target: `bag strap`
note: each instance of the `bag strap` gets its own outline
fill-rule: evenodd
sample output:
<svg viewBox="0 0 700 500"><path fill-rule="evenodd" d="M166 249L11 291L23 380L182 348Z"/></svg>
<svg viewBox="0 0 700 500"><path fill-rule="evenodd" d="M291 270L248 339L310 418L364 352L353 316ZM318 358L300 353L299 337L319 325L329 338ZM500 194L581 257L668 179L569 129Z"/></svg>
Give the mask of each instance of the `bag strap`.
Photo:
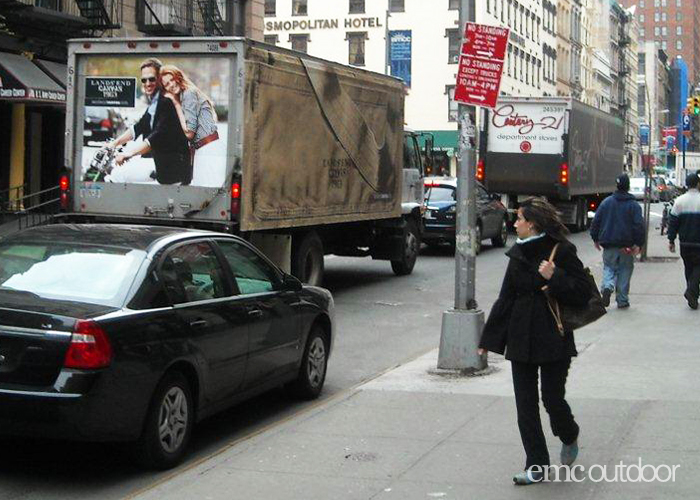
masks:
<svg viewBox="0 0 700 500"><path fill-rule="evenodd" d="M550 255L549 260L550 263L552 263L556 254L557 250L559 246L559 243L556 243L553 248Z"/></svg>

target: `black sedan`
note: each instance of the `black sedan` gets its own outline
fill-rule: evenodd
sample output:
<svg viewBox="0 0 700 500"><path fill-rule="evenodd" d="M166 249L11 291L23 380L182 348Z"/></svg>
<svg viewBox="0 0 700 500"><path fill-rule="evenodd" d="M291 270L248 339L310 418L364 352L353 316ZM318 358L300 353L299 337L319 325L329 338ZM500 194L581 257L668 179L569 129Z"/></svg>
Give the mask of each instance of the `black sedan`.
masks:
<svg viewBox="0 0 700 500"><path fill-rule="evenodd" d="M135 441L135 455L146 467L169 468L181 461L195 422L237 402L278 386L287 385L303 398L316 398L323 387L329 355L334 344L333 331L334 304L330 291L303 285L295 278L282 272L247 242L231 235L158 226L87 225L52 225L29 229L0 241L0 434L8 436L26 435L92 441Z"/></svg>
<svg viewBox="0 0 700 500"><path fill-rule="evenodd" d="M424 182L425 188L425 201L426 209L423 220L424 226L422 241L431 246L436 246L442 243L455 244L457 179L450 177L427 177ZM506 245L508 236L507 223L507 210L497 197L489 195L483 186L477 182L476 187L477 225L476 229L477 237L476 254L480 252L483 239L491 239L492 244L497 247L502 247Z"/></svg>

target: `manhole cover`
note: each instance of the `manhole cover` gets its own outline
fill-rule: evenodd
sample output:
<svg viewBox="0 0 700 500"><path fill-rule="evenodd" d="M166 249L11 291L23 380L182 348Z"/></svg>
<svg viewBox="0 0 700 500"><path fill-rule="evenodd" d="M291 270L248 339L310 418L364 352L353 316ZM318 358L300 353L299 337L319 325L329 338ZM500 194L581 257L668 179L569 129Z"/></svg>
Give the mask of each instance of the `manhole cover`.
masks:
<svg viewBox="0 0 700 500"><path fill-rule="evenodd" d="M355 453L352 453L345 456L345 460L346 459L359 462L370 462L376 460L377 456L375 453L367 452L359 452Z"/></svg>

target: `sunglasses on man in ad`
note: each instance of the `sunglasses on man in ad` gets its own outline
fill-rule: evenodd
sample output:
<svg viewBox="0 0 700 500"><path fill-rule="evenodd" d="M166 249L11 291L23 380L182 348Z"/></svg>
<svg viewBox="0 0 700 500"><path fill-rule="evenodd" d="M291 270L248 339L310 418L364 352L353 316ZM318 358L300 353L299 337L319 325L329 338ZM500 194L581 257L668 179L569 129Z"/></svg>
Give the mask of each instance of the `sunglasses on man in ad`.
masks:
<svg viewBox="0 0 700 500"><path fill-rule="evenodd" d="M141 78L141 83L145 83L147 82L152 83L156 82L157 78L155 77L149 77L147 78Z"/></svg>

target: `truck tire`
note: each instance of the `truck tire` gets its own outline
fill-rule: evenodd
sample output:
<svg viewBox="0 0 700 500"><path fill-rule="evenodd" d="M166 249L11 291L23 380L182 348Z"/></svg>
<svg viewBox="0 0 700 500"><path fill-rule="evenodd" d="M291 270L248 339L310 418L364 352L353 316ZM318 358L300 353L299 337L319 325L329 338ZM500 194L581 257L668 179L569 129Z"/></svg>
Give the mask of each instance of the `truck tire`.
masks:
<svg viewBox="0 0 700 500"><path fill-rule="evenodd" d="M304 283L315 286L321 286L323 281L324 269L324 258L323 243L318 235L315 231L293 236L293 246L291 260L291 274L296 277Z"/></svg>
<svg viewBox="0 0 700 500"><path fill-rule="evenodd" d="M404 275L408 275L412 273L418 255L420 244L420 238L416 224L413 219L408 219L406 223L406 227L404 231L404 242L401 259L391 261L391 266L394 273L399 276Z"/></svg>
<svg viewBox="0 0 700 500"><path fill-rule="evenodd" d="M577 212L576 223L575 228L576 232L581 232L585 231L587 223L587 201L583 198L579 198L577 201Z"/></svg>

